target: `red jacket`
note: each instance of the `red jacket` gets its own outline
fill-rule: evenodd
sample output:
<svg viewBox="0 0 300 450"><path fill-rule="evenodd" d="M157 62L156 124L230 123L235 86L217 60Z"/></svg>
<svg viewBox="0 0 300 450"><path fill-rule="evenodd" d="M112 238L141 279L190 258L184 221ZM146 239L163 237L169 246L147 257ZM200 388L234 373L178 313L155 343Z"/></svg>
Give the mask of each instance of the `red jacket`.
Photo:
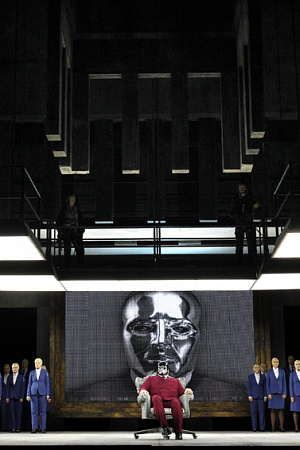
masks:
<svg viewBox="0 0 300 450"><path fill-rule="evenodd" d="M185 390L182 385L178 379L171 377L167 377L165 380L163 377L156 375L158 376L149 376L144 382L140 388L140 391L145 390L149 392L151 399L154 395L158 395L164 400L170 400L174 398L177 398L184 394Z"/></svg>

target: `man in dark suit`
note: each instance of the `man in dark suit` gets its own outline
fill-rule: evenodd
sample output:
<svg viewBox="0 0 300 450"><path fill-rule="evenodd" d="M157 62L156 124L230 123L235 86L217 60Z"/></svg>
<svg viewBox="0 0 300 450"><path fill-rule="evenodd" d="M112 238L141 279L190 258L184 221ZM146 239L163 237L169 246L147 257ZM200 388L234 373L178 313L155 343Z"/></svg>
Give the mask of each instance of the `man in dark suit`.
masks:
<svg viewBox="0 0 300 450"><path fill-rule="evenodd" d="M171 408L174 424L176 439L182 439L182 433L183 415L182 408L180 404L179 397L185 393L190 394L194 394L190 388L184 389L182 385L178 379L169 376L169 372L168 363L163 361L158 363L157 374L156 376L149 376L144 382L140 388L139 395L149 394L153 404L154 412L160 423L163 428L163 434L166 439L170 433L171 435L164 409L166 407Z"/></svg>
<svg viewBox="0 0 300 450"><path fill-rule="evenodd" d="M31 416L30 403L26 401L23 402L22 415L22 423L21 427L23 430L27 430L29 431L31 427ZM28 359L24 358L21 362L21 374L24 376L25 380L25 387L24 400L26 400L29 377L30 372Z"/></svg>
<svg viewBox="0 0 300 450"><path fill-rule="evenodd" d="M284 429L287 430L292 429L293 425L293 416L291 411L290 410L290 401L289 382L290 374L294 372L295 371L294 362L294 357L291 355L289 355L287 361L288 362L287 366L283 369L285 373L286 379L287 391L287 395L285 404L284 417Z"/></svg>
<svg viewBox="0 0 300 450"><path fill-rule="evenodd" d="M9 408L11 420L11 432L20 432L21 426L22 413L22 409L25 391L25 380L23 376L19 372L19 363L13 363L12 368L12 374L9 375L7 382L6 397L6 401L9 405Z"/></svg>
<svg viewBox="0 0 300 450"><path fill-rule="evenodd" d="M34 362L35 362L35 370L30 372L28 385L27 392L27 401L30 401L31 406L32 428L32 433L36 433L38 426L38 415L40 415L41 432L46 434L46 418L47 402L50 397L50 389L49 376L48 371L41 368L43 362L40 358L36 358Z"/></svg>
<svg viewBox="0 0 300 450"><path fill-rule="evenodd" d="M1 409L1 427L2 431L7 431L11 429L10 420L9 406L6 401L7 380L10 374L10 365L8 364L4 364L3 368L2 387Z"/></svg>
<svg viewBox="0 0 300 450"><path fill-rule="evenodd" d="M260 367L257 363L253 367L254 372L248 376L248 382L247 386L248 394L248 398L250 402L251 415L252 427L253 431L257 431L258 427L258 417L259 419L259 427L261 431L265 431L265 402L267 402L266 385L266 380L265 375L261 373Z"/></svg>

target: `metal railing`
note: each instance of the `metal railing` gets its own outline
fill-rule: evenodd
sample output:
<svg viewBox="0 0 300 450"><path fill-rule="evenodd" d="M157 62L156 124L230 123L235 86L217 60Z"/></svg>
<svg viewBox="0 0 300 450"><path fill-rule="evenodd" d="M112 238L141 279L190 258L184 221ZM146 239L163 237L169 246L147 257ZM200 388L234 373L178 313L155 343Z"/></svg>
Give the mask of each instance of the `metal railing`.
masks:
<svg viewBox="0 0 300 450"><path fill-rule="evenodd" d="M147 249L149 254L155 261L163 257L164 250L171 247L178 248L178 256L183 253L179 249L195 247L207 248L218 247L222 255L224 247L236 247L234 232L229 236L220 235L217 239L212 231L211 236L199 237L198 230L235 228L234 222L225 224L213 223L209 222L191 226L185 225L171 225L157 221L158 222L136 225L96 224L85 226L86 232L83 236L83 247L88 248L118 248L129 249L134 247ZM27 169L22 166L12 166L10 167L0 167L6 173L7 187L0 196L1 202L8 202L7 215L12 212L28 224L45 249L47 258L54 258L61 255L63 246L57 239L57 227L55 221L41 219L40 212L41 196ZM256 231L256 241L258 253L265 258L269 257L269 246L274 243L284 225L285 220L298 213L294 200L298 199L300 194L297 190L294 182L295 168L300 169L300 162L288 164L273 193L277 210L273 217L264 218L253 224ZM147 228L147 236L130 238L117 236L120 229L142 230ZM185 237L178 235L171 238L166 236L166 229L191 230L190 234ZM111 230L111 237L105 237L103 231ZM277 232L271 236L269 232L270 227L275 228ZM93 237L88 237L90 230L97 230Z"/></svg>

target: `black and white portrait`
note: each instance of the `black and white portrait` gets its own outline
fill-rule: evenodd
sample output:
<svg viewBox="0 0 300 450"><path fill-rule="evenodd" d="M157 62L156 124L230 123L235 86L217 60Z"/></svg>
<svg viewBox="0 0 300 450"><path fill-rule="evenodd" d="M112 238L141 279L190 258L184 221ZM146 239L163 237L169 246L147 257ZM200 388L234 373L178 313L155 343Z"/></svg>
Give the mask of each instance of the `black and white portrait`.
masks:
<svg viewBox="0 0 300 450"><path fill-rule="evenodd" d="M156 371L157 361L168 361L171 377L186 377L187 385L193 389L196 401L243 401L247 400L246 381L254 359L253 301L251 292L172 292L89 292L67 293L66 304L66 401L74 403L83 402L135 402L137 394L134 383L135 377L148 375Z"/></svg>

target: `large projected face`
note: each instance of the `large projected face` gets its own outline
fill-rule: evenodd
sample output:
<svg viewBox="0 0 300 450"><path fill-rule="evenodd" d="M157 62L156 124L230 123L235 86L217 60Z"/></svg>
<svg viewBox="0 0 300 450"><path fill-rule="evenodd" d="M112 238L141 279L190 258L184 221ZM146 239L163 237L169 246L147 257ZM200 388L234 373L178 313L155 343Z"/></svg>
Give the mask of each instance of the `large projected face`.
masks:
<svg viewBox="0 0 300 450"><path fill-rule="evenodd" d="M131 369L143 376L153 373L157 368L158 361L165 361L169 363L170 374L178 377L194 369L196 356L196 349L200 333L199 329L200 309L197 299L191 293L161 292L138 292L133 294L126 300L122 310L123 328L123 338L127 361Z"/></svg>

